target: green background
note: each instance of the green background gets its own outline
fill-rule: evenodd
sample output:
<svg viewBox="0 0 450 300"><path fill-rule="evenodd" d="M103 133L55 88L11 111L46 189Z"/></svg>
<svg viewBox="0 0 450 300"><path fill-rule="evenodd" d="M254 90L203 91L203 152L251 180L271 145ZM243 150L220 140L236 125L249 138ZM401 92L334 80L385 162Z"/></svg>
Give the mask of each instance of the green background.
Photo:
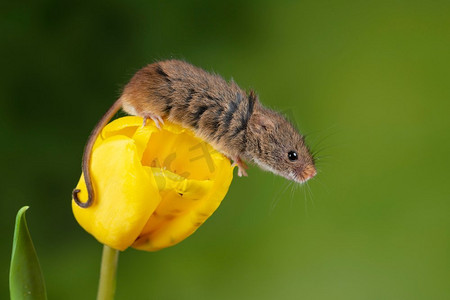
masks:
<svg viewBox="0 0 450 300"><path fill-rule="evenodd" d="M0 22L0 88L1 160L0 213L1 235L0 260L0 298L8 298L8 272L15 214L22 205L31 205L26 217L41 261L50 299L94 299L96 294L101 246L75 223L70 206L70 194L79 179L82 149L90 131L102 115L118 96L123 86L137 69L158 59L180 58L236 81L244 89L256 89L262 102L291 116L308 138L313 149L322 149L318 176L305 187L291 187L285 180L251 167L248 178L236 178L220 208L194 235L176 246L152 254L129 249L120 254L117 293L118 299L450 299L450 165L449 161L450 63L450 1L163 1L112 1L92 2L28 1L2 4Z"/></svg>

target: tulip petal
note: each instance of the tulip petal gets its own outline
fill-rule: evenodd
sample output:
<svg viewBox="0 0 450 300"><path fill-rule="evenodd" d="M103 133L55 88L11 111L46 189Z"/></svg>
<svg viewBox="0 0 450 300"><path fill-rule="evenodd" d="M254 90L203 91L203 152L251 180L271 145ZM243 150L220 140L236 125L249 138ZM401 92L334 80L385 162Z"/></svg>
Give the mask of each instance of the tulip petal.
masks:
<svg viewBox="0 0 450 300"><path fill-rule="evenodd" d="M92 155L91 172L95 190L97 195L92 206L88 208L81 208L72 201L72 206L75 217L82 227L102 243L119 250L123 250L130 246L139 235L146 222L161 200L154 178L143 169L135 142L127 137L120 135L108 138L97 145ZM86 189L83 174L76 188L81 188L80 197L83 202L86 196Z"/></svg>
<svg viewBox="0 0 450 300"><path fill-rule="evenodd" d="M134 116L129 116L117 119L110 123L106 125L102 131L101 136L103 140L109 137L119 135L123 135L131 138L139 127L143 127L143 118Z"/></svg>
<svg viewBox="0 0 450 300"><path fill-rule="evenodd" d="M176 192L172 191L165 191L162 195L163 200L152 215L144 228L143 232L133 245L134 248L149 251L156 251L173 245L181 241L196 231L198 227L204 223L214 212L218 207L227 192L232 179L232 168L230 167L220 174L221 180L217 180L202 182L196 182L190 179L189 186L202 185L202 184L211 185L206 194L199 193L194 196L199 198L183 199L184 195L180 195Z"/></svg>

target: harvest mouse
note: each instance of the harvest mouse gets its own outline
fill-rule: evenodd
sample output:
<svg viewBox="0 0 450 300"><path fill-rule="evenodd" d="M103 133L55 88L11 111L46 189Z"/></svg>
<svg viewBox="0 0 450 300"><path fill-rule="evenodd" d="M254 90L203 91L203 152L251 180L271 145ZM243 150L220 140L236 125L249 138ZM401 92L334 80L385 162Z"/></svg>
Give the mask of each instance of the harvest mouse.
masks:
<svg viewBox="0 0 450 300"><path fill-rule="evenodd" d="M238 167L238 176L247 176L245 169L248 168L243 161L253 162L262 168L301 184L316 175L314 160L300 133L282 115L263 106L253 91L246 93L234 81L228 82L218 75L209 73L186 62L178 60L166 60L147 65L136 73L125 87L122 94L102 118L93 130L85 147L82 164L83 171L88 193L88 200L82 203L78 197L79 189L73 190L73 200L81 207L90 207L94 198L94 191L89 168L93 144L102 129L121 107L128 114L144 117L144 123L151 118L158 127L167 120L193 130L196 135L209 143L217 150L233 160Z"/></svg>

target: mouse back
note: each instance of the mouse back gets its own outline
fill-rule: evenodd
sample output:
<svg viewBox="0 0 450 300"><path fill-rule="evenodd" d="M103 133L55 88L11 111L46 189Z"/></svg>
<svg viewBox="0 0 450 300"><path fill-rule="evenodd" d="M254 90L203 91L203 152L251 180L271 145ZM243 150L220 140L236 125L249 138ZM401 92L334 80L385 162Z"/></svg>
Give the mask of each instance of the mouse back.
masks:
<svg viewBox="0 0 450 300"><path fill-rule="evenodd" d="M238 158L245 151L247 123L251 115L256 96L253 92L248 94L237 85L234 81L228 82L218 75L210 73L183 61L175 60L169 60L151 64L138 71L126 86L121 97L125 111L131 114L146 117L155 115L181 125L194 131L196 135L209 142L216 149L233 159Z"/></svg>

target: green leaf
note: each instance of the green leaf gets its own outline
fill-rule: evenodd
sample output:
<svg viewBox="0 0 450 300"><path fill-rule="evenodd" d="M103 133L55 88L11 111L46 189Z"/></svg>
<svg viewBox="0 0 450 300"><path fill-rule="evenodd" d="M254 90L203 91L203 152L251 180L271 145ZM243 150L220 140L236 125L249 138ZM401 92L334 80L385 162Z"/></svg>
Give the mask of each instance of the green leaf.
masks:
<svg viewBox="0 0 450 300"><path fill-rule="evenodd" d="M25 211L30 207L24 206L19 211L17 215L14 234L12 254L10 270L10 291L12 300L31 299L47 299L44 281L38 258L29 233L25 217Z"/></svg>

